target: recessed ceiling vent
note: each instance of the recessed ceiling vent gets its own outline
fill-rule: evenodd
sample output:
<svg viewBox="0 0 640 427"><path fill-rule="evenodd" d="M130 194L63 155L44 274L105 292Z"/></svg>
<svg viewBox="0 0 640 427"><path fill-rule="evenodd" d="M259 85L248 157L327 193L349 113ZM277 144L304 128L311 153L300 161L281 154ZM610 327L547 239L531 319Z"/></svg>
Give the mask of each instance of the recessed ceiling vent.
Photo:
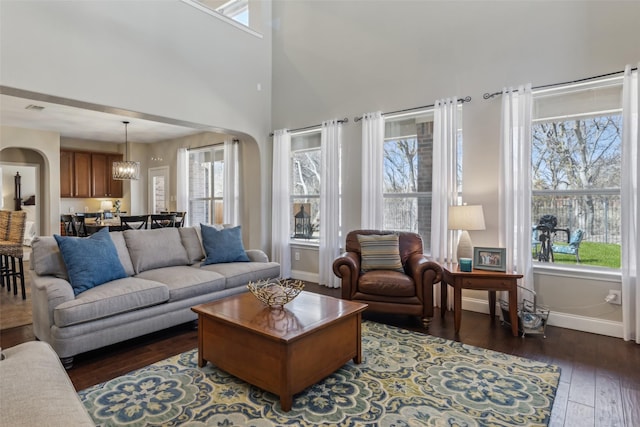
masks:
<svg viewBox="0 0 640 427"><path fill-rule="evenodd" d="M27 106L26 105L25 109L30 110L36 111L40 111L44 110L44 108L46 107L37 105L31 104Z"/></svg>

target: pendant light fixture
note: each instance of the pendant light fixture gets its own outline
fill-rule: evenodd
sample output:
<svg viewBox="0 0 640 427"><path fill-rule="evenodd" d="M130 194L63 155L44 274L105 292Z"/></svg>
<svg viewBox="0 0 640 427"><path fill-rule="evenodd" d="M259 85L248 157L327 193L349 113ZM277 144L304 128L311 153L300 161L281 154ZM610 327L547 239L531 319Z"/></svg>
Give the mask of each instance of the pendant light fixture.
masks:
<svg viewBox="0 0 640 427"><path fill-rule="evenodd" d="M122 122L125 126L125 157L124 161L113 162L112 171L112 178L115 180L139 180L140 162L130 161L129 159L129 147L128 140L127 127L129 123L127 120Z"/></svg>

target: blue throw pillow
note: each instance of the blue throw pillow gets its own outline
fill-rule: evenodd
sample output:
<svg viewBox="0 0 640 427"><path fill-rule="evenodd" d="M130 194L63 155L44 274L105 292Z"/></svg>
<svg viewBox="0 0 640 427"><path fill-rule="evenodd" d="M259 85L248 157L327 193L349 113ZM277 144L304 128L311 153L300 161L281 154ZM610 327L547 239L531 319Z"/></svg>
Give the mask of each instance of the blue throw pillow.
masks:
<svg viewBox="0 0 640 427"><path fill-rule="evenodd" d="M204 249L205 247L206 257L202 264L205 265L218 263L241 262L250 262L244 249L241 236L241 226L219 230L214 227L205 224L201 224L201 229Z"/></svg>
<svg viewBox="0 0 640 427"><path fill-rule="evenodd" d="M71 285L76 296L81 293L94 287L110 281L126 277L125 271L118 257L116 248L109 234L108 229L104 228L96 233L86 238L54 235L66 266Z"/></svg>

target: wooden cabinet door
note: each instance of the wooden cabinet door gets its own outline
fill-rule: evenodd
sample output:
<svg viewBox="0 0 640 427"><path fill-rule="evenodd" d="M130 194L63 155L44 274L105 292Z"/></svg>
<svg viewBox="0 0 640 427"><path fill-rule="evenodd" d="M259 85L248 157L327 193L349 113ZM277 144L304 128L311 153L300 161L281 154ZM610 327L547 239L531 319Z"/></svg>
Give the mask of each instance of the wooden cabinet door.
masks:
<svg viewBox="0 0 640 427"><path fill-rule="evenodd" d="M91 174L91 189L92 197L109 197L107 169L106 167L107 163L108 155L100 153L91 153L91 160L92 169Z"/></svg>
<svg viewBox="0 0 640 427"><path fill-rule="evenodd" d="M111 154L107 156L107 163L106 167L107 181L109 185L109 197L118 198L123 198L123 182L120 180L114 180L112 177L112 166L113 162L118 161L122 161L124 155L120 154Z"/></svg>
<svg viewBox="0 0 640 427"><path fill-rule="evenodd" d="M74 192L75 188L74 183L74 153L71 151L60 150L60 198L69 198L74 197Z"/></svg>
<svg viewBox="0 0 640 427"><path fill-rule="evenodd" d="M82 198L91 198L91 153L87 152L74 152L74 174L75 172L74 185L75 190L73 197Z"/></svg>

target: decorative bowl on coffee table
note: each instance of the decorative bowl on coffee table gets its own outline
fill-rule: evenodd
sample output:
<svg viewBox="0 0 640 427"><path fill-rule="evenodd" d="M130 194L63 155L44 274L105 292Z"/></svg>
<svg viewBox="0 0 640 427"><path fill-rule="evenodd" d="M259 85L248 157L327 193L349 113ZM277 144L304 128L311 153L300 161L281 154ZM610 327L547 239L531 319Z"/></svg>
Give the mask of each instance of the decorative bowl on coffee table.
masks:
<svg viewBox="0 0 640 427"><path fill-rule="evenodd" d="M286 304L294 299L304 289L304 282L300 280L280 279L271 279L269 280L262 280L255 282L248 282L247 287L255 297L263 303L271 308L281 308Z"/></svg>

